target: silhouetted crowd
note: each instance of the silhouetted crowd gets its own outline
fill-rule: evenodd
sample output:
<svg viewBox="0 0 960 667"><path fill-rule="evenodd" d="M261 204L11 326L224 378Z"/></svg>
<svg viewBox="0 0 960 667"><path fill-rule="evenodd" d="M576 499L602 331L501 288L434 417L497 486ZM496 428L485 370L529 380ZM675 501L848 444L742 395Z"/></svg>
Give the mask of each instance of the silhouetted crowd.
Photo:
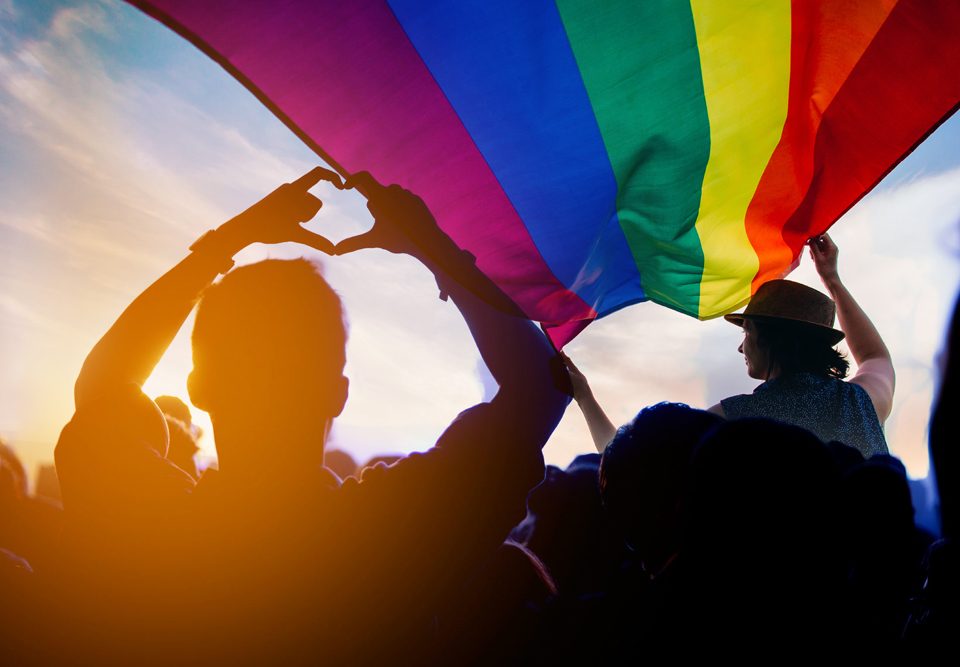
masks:
<svg viewBox="0 0 960 667"><path fill-rule="evenodd" d="M346 646L319 646L305 662L382 660L389 663L477 664L614 663L638 662L656 655L692 656L731 652L746 655L813 655L839 648L857 654L897 655L950 646L958 607L955 545L916 526L904 466L888 454L867 458L840 442L823 443L798 427L760 419L731 421L679 404L662 403L642 410L616 437L604 453L578 456L565 470L547 465L544 478L528 493L526 517L497 536L503 541L453 580L436 581L444 575L399 563L392 576L406 577L405 594L430 600L429 607L412 614L420 627L386 628L378 625L378 609L351 611L351 621L362 624L341 635ZM27 494L24 470L10 447L3 445L0 475L0 576L5 664L70 662L79 637L68 638L80 622L84 633L129 631L128 621L100 608L104 597L117 602L116 587L129 578L140 596L144 589L138 578L152 575L167 586L164 571L143 571L142 563L85 564L95 569L76 607L98 611L94 619L78 619L62 606L76 586L64 583L63 543L64 515L57 501ZM150 598L126 601L140 609L121 609L149 627L152 616L167 613L200 625L188 630L155 617L156 641L178 647L173 663L239 656L159 635L173 626L195 641L215 641L223 610L207 609L208 616ZM299 586L311 584L310 568L330 569L330 562L308 563L279 549L254 561L264 583L284 580L292 567L303 568L292 580ZM331 573L345 588L344 597L368 587L364 559L399 559L395 551L376 548L374 535L368 553L337 562ZM282 642L290 628L272 627L310 609L283 610L270 605L238 626ZM358 477L368 483L387 470L389 460L358 467L344 451L326 454L349 485ZM452 512L432 527L438 533L468 530ZM248 559L250 546L240 543L214 569ZM339 526L330 539L346 539L363 526ZM199 590L217 583L198 577L189 586ZM390 582L378 581L383 597L391 595ZM301 618L309 626L330 614ZM300 638L296 654L314 642ZM376 586L364 600L377 600ZM316 634L333 639L323 627ZM133 630L142 641L143 627Z"/></svg>
<svg viewBox="0 0 960 667"><path fill-rule="evenodd" d="M500 390L493 399L462 412L428 452L356 464L346 453L323 449L329 427L347 399L340 300L310 262L270 260L232 270L222 260L263 234L264 217L296 227L315 213L306 190L320 177L311 172L224 225L134 301L89 355L76 386L76 411L55 450L63 503L29 495L23 467L9 446L0 447L0 663L5 664L620 664L714 656L767 660L931 654L951 646L958 623L956 470L952 421L957 404L957 315L930 433L931 457L940 488L943 540L916 526L905 467L886 453L869 457L841 442L823 442L806 429L763 418L731 419L676 403L653 404L619 429L601 454L580 455L565 469L544 465L541 450L573 395L562 362L536 326L477 297L486 287L473 259L449 244L418 197L360 175L343 186L361 189L379 226L393 220L396 228L366 241L420 259L461 311ZM173 397L147 398L139 389L197 301L190 402L212 414L220 468L197 471L198 432L186 403Z"/></svg>

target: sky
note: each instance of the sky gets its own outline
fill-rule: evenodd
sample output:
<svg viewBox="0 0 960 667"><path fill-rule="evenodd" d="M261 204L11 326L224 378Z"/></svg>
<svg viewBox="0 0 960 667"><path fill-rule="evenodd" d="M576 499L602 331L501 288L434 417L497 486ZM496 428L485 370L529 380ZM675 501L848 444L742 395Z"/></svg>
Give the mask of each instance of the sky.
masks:
<svg viewBox="0 0 960 667"><path fill-rule="evenodd" d="M111 0L0 0L0 433L32 468L50 459L58 434L72 413L72 387L87 352L134 297L182 257L193 240L319 162L314 154L237 82L188 43L133 8ZM894 411L886 426L888 442L914 478L927 475L926 426L936 379L934 367L960 276L960 116L948 121L832 228L840 250L840 275L876 324L893 354L898 379ZM329 281L343 298L350 325L347 374L352 379L348 406L333 428L332 446L348 450L360 461L376 454L427 449L458 412L492 394L493 385L453 304L439 301L434 280L415 260L374 250L331 259L299 246L252 246L237 257L240 264L268 257L306 256L319 260ZM652 304L639 304L594 323L566 349L590 379L599 400L616 424L627 421L642 407L665 399L707 408L726 396L753 391L738 347L743 334L722 319L702 322ZM309 227L335 241L367 229L373 223L358 195L321 184L313 191L326 205ZM151 395L171 393L185 398L190 361L188 322L144 389ZM582 416L573 404L544 450L547 461L564 466L577 454L594 451ZM790 278L822 289L808 258ZM207 416L195 410L196 420L207 427L202 446L206 458L214 453Z"/></svg>

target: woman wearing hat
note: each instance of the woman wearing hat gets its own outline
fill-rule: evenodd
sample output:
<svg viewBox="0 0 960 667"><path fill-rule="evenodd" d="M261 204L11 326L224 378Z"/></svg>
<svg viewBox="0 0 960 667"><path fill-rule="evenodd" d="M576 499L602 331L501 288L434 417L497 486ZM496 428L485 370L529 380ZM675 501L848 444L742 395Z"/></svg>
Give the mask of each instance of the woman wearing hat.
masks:
<svg viewBox="0 0 960 667"><path fill-rule="evenodd" d="M894 371L890 355L877 330L839 278L837 268L838 248L825 234L809 241L810 253L820 277L833 299L812 288L787 280L771 280L760 287L743 313L725 316L727 320L744 328L744 338L739 350L744 356L749 376L764 381L751 394L728 397L709 410L727 418L766 417L801 426L826 441L836 440L859 449L865 456L888 452L881 425L890 414L894 389ZM593 396L587 380L570 360L566 359L577 401L585 417L598 450L602 452L617 430ZM844 336L859 370L849 381L844 382L850 364L834 347ZM838 316L842 331L833 328L834 316Z"/></svg>
<svg viewBox="0 0 960 667"><path fill-rule="evenodd" d="M873 324L840 280L837 268L838 249L829 236L823 235L809 241L810 253L818 273L833 300L818 291L795 282L784 280L769 281L759 288L742 314L726 315L727 320L744 328L744 338L739 350L744 356L749 376L764 381L753 393L726 398L710 410L731 419L743 417L767 417L806 428L825 441L836 440L857 448L866 456L888 452L881 425L890 414L894 390L894 371L889 351ZM854 377L843 383L850 364L834 347L845 335L850 352L859 367ZM836 314L842 331L832 328Z"/></svg>

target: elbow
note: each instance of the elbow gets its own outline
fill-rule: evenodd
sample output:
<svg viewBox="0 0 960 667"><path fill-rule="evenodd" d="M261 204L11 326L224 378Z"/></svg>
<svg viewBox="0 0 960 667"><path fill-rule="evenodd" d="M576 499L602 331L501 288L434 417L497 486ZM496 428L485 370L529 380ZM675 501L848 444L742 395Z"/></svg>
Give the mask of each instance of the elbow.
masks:
<svg viewBox="0 0 960 667"><path fill-rule="evenodd" d="M518 427L522 424L527 426L521 429L530 440L538 442L540 447L544 445L561 420L572 398L554 383L549 375L540 382L527 382L522 385L503 385L491 402L502 406L514 416L510 420Z"/></svg>
<svg viewBox="0 0 960 667"><path fill-rule="evenodd" d="M527 380L522 382L506 382L501 385L494 398L498 403L513 405L519 409L534 411L542 413L556 413L561 416L573 398L558 386L550 376L545 376L536 381Z"/></svg>
<svg viewBox="0 0 960 667"><path fill-rule="evenodd" d="M526 402L543 404L564 411L572 399L573 393L568 372L562 358L551 349L544 357L528 367L518 368L516 373L512 374L511 382L501 387L514 396L524 396Z"/></svg>
<svg viewBox="0 0 960 667"><path fill-rule="evenodd" d="M873 345L867 346L862 349L856 349L851 345L850 351L858 365L862 366L868 362L889 364L892 373L892 357L890 351L882 340L877 340Z"/></svg>

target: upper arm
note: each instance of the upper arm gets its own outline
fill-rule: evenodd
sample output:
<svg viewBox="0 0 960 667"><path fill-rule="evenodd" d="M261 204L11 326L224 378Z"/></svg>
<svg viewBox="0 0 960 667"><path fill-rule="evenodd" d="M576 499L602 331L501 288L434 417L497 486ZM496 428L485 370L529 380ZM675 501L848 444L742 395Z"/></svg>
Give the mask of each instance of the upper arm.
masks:
<svg viewBox="0 0 960 667"><path fill-rule="evenodd" d="M437 445L442 445L444 441L457 432L456 424L465 416L476 412L483 413L483 429L490 438L505 443L509 442L511 447L542 449L559 423L572 399L569 395L558 390L552 376L545 376L522 387L503 386L489 403L479 404L463 412L438 441Z"/></svg>
<svg viewBox="0 0 960 667"><path fill-rule="evenodd" d="M881 425L889 416L892 410L895 381L895 375L892 362L889 358L881 357L876 357L865 361L860 365L856 374L849 382L858 385L866 391L873 404Z"/></svg>

